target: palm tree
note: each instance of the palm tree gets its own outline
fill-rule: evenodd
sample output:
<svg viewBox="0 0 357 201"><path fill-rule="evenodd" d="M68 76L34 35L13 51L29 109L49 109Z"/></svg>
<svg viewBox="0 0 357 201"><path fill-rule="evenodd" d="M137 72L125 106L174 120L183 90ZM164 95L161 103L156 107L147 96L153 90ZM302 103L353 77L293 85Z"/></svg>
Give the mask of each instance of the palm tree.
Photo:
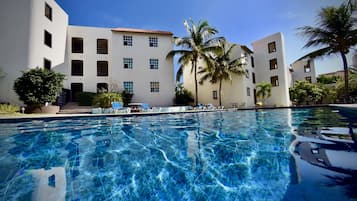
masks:
<svg viewBox="0 0 357 201"><path fill-rule="evenodd" d="M354 14L356 7L354 3L353 4L351 0L346 3L342 3L339 7L328 7L322 8L318 16L318 22L317 27L306 26L298 28L301 32L301 34L307 37L309 41L305 44L304 48L313 47L322 47L306 55L299 59L320 57L333 54L340 54L342 58L343 63L345 86L345 97L347 101L349 96L348 75L348 66L346 56L349 52L350 49L354 47L357 43L357 32L356 25L357 19Z"/></svg>
<svg viewBox="0 0 357 201"><path fill-rule="evenodd" d="M257 90L256 95L260 100L262 103L263 105L265 101L265 100L271 96L271 92L272 86L270 83L266 82L261 82L256 85Z"/></svg>
<svg viewBox="0 0 357 201"><path fill-rule="evenodd" d="M215 50L217 41L224 39L220 37L216 38L212 38L218 31L210 26L207 21L198 21L197 27L192 20L186 21L185 19L184 25L188 34L189 35L182 38L175 38L175 42L176 46L180 46L184 49L178 50L174 50L170 52L166 57L171 58L176 55L180 55L178 62L180 65L178 71L176 75L176 81L179 81L182 76L184 67L191 65L191 73L194 72L195 92L195 105L199 104L198 103L198 83L197 78L198 60L200 59L204 62L208 61L209 53Z"/></svg>
<svg viewBox="0 0 357 201"><path fill-rule="evenodd" d="M222 82L227 80L232 81L232 74L241 75L246 73L243 67L244 64L241 62L241 58L232 59L231 56L233 48L237 45L230 45L225 42L221 42L218 47L219 47L218 51L214 54L210 54L210 59L207 63L207 68L203 68L199 73L203 74L200 80L200 84L203 84L204 81L209 80L210 83L214 84L219 83L219 106L222 106Z"/></svg>

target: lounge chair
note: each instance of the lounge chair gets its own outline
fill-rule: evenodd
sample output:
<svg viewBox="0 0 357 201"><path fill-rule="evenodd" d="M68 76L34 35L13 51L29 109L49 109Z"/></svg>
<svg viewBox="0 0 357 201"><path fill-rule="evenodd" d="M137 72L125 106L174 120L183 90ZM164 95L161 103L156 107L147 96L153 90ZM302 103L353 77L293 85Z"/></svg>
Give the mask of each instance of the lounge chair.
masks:
<svg viewBox="0 0 357 201"><path fill-rule="evenodd" d="M120 102L112 102L112 108L114 111L114 113L118 113L117 112L122 110L123 108L123 104Z"/></svg>
<svg viewBox="0 0 357 201"><path fill-rule="evenodd" d="M142 109L143 112L148 112L150 109L150 107L148 103L142 103L142 107L141 105Z"/></svg>

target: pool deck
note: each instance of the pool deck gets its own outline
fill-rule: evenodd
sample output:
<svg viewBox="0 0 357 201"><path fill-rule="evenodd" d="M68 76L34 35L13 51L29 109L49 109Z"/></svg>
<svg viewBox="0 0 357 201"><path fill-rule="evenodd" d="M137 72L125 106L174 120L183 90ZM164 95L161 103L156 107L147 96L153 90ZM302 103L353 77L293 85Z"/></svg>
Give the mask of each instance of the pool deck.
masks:
<svg viewBox="0 0 357 201"><path fill-rule="evenodd" d="M121 116L125 117L136 116L149 115L172 114L189 113L206 112L229 111L250 110L273 109L294 109L303 108L326 107L334 107L334 108L346 111L357 111L357 104L330 104L328 105L321 105L305 106L283 107L273 107L251 108L241 108L213 110L192 110L176 112L144 112L126 113L104 114L40 114L12 115L14 116L8 115L0 115L0 123L13 122L23 121L40 120L47 120L45 119L55 120L67 118L72 118L95 117L117 117Z"/></svg>

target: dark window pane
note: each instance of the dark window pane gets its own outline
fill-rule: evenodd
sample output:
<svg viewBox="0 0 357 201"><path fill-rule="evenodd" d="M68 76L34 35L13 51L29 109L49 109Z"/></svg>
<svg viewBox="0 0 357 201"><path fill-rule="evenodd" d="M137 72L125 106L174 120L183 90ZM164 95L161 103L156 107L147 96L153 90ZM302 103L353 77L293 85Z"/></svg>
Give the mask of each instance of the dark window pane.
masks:
<svg viewBox="0 0 357 201"><path fill-rule="evenodd" d="M81 83L71 83L71 98L73 102L77 102L77 97L78 93L83 92L83 84Z"/></svg>
<svg viewBox="0 0 357 201"><path fill-rule="evenodd" d="M212 92L214 93L211 95L213 95L213 99L216 99L214 100L218 99L218 94L216 90Z"/></svg>
<svg viewBox="0 0 357 201"><path fill-rule="evenodd" d="M71 73L72 76L83 76L83 61L81 60L72 60Z"/></svg>
<svg viewBox="0 0 357 201"><path fill-rule="evenodd" d="M268 52L271 53L276 52L276 43L274 42L272 42L268 44Z"/></svg>
<svg viewBox="0 0 357 201"><path fill-rule="evenodd" d="M270 70L277 69L278 68L277 59L274 59L270 60Z"/></svg>
<svg viewBox="0 0 357 201"><path fill-rule="evenodd" d="M252 72L252 81L254 85L256 83L255 78L255 74L256 73Z"/></svg>
<svg viewBox="0 0 357 201"><path fill-rule="evenodd" d="M97 54L108 54L108 40L106 39L97 39Z"/></svg>
<svg viewBox="0 0 357 201"><path fill-rule="evenodd" d="M83 38L72 38L72 53L83 53Z"/></svg>
<svg viewBox="0 0 357 201"><path fill-rule="evenodd" d="M52 35L48 32L45 30L44 33L44 45L45 43L48 47L52 47Z"/></svg>
<svg viewBox="0 0 357 201"><path fill-rule="evenodd" d="M50 70L51 68L51 61L47 59L44 59L44 68Z"/></svg>
<svg viewBox="0 0 357 201"><path fill-rule="evenodd" d="M108 76L108 61L97 61L97 76Z"/></svg>
<svg viewBox="0 0 357 201"><path fill-rule="evenodd" d="M45 15L48 19L52 21L52 9L46 2L45 4Z"/></svg>
<svg viewBox="0 0 357 201"><path fill-rule="evenodd" d="M254 69L254 64L255 66L254 62L254 58L255 57L251 56L251 64Z"/></svg>
<svg viewBox="0 0 357 201"><path fill-rule="evenodd" d="M274 86L279 86L278 76L275 76L271 77L271 85Z"/></svg>
<svg viewBox="0 0 357 201"><path fill-rule="evenodd" d="M108 84L106 83L97 83L97 93L108 92Z"/></svg>

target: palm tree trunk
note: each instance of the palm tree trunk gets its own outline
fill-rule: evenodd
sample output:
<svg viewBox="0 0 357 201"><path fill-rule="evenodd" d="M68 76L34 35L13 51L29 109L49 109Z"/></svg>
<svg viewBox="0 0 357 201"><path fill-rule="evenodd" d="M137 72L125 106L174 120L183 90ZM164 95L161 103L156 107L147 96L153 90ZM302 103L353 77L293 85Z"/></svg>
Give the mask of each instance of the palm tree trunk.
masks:
<svg viewBox="0 0 357 201"><path fill-rule="evenodd" d="M341 53L341 55L343 62L344 75L345 93L345 99L344 103L349 102L349 91L348 76L348 66L346 56L343 52L339 52Z"/></svg>
<svg viewBox="0 0 357 201"><path fill-rule="evenodd" d="M192 62L194 69L194 73L195 89L195 106L199 105L198 104L198 89L197 74L197 60L193 61Z"/></svg>
<svg viewBox="0 0 357 201"><path fill-rule="evenodd" d="M219 106L222 106L222 91L221 93L222 87L222 80L220 80L219 83Z"/></svg>

